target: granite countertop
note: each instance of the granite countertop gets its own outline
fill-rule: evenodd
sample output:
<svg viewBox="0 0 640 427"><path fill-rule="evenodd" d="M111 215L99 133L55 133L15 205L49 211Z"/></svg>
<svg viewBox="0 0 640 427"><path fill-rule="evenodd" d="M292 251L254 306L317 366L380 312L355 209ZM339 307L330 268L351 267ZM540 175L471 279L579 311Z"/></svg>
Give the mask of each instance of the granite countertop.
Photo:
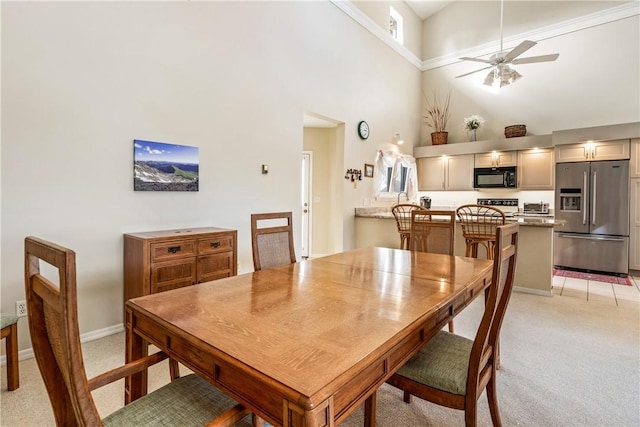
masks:
<svg viewBox="0 0 640 427"><path fill-rule="evenodd" d="M507 217L506 222L516 222L524 226L550 227L563 226L566 221L556 220L553 216L547 215L519 215L517 216ZM395 219L392 213L390 207L362 207L360 208L355 208L355 217L385 219ZM452 206L442 206L444 207L433 206L431 210L453 210Z"/></svg>

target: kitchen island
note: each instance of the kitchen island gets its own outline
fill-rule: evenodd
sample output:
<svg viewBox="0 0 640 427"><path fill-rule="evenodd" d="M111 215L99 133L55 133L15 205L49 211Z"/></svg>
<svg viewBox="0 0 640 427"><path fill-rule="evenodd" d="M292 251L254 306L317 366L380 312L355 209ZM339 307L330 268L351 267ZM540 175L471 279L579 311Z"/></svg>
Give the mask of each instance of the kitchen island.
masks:
<svg viewBox="0 0 640 427"><path fill-rule="evenodd" d="M556 220L552 217L537 216L533 217L521 217L508 217L506 222L516 222L520 225L516 271L516 276L514 282L514 290L548 296L552 296L553 264L553 232L555 227L561 227L565 222ZM355 208L355 242L356 248L375 246L400 248L400 239L395 220L389 207ZM455 255L464 256L466 247L460 224L457 224L454 251ZM481 246L478 256L482 258L487 257ZM440 210L451 210L451 207L433 207Z"/></svg>

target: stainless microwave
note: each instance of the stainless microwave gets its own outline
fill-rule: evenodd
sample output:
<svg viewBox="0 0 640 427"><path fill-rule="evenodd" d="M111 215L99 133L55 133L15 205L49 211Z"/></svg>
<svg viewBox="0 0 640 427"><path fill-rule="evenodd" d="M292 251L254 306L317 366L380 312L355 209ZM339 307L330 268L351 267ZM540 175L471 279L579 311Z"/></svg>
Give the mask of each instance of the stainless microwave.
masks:
<svg viewBox="0 0 640 427"><path fill-rule="evenodd" d="M510 167L486 168L474 168L474 188L516 188L517 183L516 176L516 166Z"/></svg>

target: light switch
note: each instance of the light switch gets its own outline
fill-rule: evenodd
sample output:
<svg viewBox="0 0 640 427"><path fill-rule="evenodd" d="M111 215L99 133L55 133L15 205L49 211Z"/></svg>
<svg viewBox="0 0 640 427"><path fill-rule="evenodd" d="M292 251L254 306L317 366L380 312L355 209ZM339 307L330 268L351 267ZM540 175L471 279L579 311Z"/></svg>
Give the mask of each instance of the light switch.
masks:
<svg viewBox="0 0 640 427"><path fill-rule="evenodd" d="M262 174L268 174L269 170L268 169L268 165L266 164L262 164Z"/></svg>

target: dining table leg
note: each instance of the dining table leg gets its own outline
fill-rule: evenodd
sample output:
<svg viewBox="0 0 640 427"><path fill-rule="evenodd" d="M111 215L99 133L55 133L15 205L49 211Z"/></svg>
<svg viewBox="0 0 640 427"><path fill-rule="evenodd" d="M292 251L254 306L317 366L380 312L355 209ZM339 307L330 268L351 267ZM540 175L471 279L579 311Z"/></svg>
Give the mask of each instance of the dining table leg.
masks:
<svg viewBox="0 0 640 427"><path fill-rule="evenodd" d="M364 427L375 427L376 419L376 392L375 392L365 400L364 409Z"/></svg>
<svg viewBox="0 0 640 427"><path fill-rule="evenodd" d="M135 333L133 329L135 320L131 311L127 309L125 318L126 330L126 335L125 364L134 361L146 356L148 353L148 346L145 340L139 335ZM125 404L128 404L147 394L147 371L146 369L125 378Z"/></svg>

